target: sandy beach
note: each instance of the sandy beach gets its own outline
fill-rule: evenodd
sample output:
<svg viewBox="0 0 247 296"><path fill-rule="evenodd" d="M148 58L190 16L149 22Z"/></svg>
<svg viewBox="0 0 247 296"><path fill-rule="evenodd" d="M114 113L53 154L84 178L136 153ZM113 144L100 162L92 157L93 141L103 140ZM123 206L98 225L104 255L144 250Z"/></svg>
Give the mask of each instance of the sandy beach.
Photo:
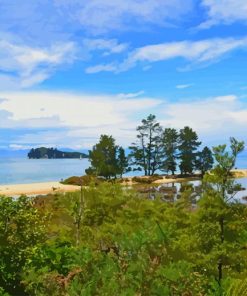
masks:
<svg viewBox="0 0 247 296"><path fill-rule="evenodd" d="M40 183L20 184L0 185L0 195L17 196L23 194L28 195L32 195L45 194L62 192L71 192L75 191L80 190L80 187L75 185L65 185L58 182L44 182ZM163 178L155 181L151 184L164 184L168 183L181 182L191 180L194 178L171 178L163 177ZM237 169L232 171L233 176L236 178L242 178L247 177L247 169ZM131 185L140 184L132 181L133 177L129 177L127 178L123 178L124 181L120 184L131 186ZM145 176L141 178L146 178Z"/></svg>
<svg viewBox="0 0 247 296"><path fill-rule="evenodd" d="M247 169L236 169L231 171L234 177L237 178L242 178L247 177Z"/></svg>
<svg viewBox="0 0 247 296"><path fill-rule="evenodd" d="M0 195L12 196L16 196L24 194L25 195L33 195L54 193L63 192L71 192L75 191L80 190L80 187L75 185L64 185L58 182L43 182L41 183L19 184L4 185L0 185ZM184 178L175 178L177 179L167 178L163 177L162 179L154 181L153 184L160 184L178 182L187 180ZM132 181L133 177L128 177L130 178L123 178L125 181L121 183L121 184L130 186L136 184L141 184Z"/></svg>
<svg viewBox="0 0 247 296"><path fill-rule="evenodd" d="M19 195L26 194L24 195L29 195L46 194L60 192L72 192L80 189L80 187L79 186L71 185L64 185L58 182L46 182L42 183L22 184L0 185L0 195L14 196Z"/></svg>

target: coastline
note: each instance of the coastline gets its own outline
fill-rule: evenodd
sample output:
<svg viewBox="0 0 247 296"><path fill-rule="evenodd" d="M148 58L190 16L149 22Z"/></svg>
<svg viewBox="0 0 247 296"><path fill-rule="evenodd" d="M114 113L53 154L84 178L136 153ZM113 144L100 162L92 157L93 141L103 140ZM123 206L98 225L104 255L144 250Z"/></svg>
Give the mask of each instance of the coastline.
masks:
<svg viewBox="0 0 247 296"><path fill-rule="evenodd" d="M234 169L236 170L232 170L231 172L234 178L243 178L247 177L247 169Z"/></svg>
<svg viewBox="0 0 247 296"><path fill-rule="evenodd" d="M71 192L80 190L80 186L74 185L65 185L58 182L55 181L51 182L42 182L38 183L20 184L14 184L0 185L0 195L12 196L27 195L42 195L54 193L60 193ZM195 178L187 177L189 178L168 178L163 176L162 179L157 180L150 184L163 184L180 182L187 181L195 180ZM243 178L247 177L247 169L237 169L232 171L233 178ZM142 184L140 183L132 181L134 177L128 177L124 178L122 184L128 186L136 185L137 184ZM146 178L145 176L141 178Z"/></svg>
<svg viewBox="0 0 247 296"><path fill-rule="evenodd" d="M44 182L40 183L20 184L0 185L0 196L3 195L9 196L28 195L36 195L43 194L56 193L71 192L79 190L80 188L79 186L71 185L65 185L58 182Z"/></svg>

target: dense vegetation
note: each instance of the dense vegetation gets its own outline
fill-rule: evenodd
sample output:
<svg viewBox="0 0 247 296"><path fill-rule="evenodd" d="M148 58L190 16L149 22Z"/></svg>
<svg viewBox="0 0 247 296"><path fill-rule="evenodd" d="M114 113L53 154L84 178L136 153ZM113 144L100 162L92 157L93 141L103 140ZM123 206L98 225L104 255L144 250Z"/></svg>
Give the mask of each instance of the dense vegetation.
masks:
<svg viewBox="0 0 247 296"><path fill-rule="evenodd" d="M112 136L102 135L99 142L93 148L89 153L89 161L91 162L91 166L85 172L90 175L102 176L108 178L108 179L112 177L121 176L128 171L128 162L123 147L119 146L115 144L115 140Z"/></svg>
<svg viewBox="0 0 247 296"><path fill-rule="evenodd" d="M237 155L243 150L244 144L232 138L230 149L223 144L212 149L216 163L211 172L204 175L202 191L195 205L195 194L188 185L179 198L167 202L161 194L152 199L147 198L131 189L109 182L93 183L86 187L81 186L81 192L51 195L46 197L28 198L23 196L17 199L5 197L0 197L0 295L74 296L81 295L106 296L111 295L134 296L138 295L147 296L185 295L191 296L214 295L246 295L247 285L246 277L247 273L246 259L247 253L247 209L245 205L234 200L234 194L242 188L230 177L230 171L234 167Z"/></svg>
<svg viewBox="0 0 247 296"><path fill-rule="evenodd" d="M202 176L213 167L213 161L212 152L207 146L199 150L201 143L198 139L197 133L189 127L185 127L179 131L172 128L163 129L161 125L156 121L156 117L150 114L147 118L142 120L142 124L136 128L138 133L136 142L130 146L130 152L127 157L123 148L115 144L115 140L112 136L102 135L99 141L89 153L89 160L91 163L91 167L85 171L87 174L99 176L107 178L116 178L131 170L136 171L142 171L147 176L151 176L160 171L174 174L178 167L182 175L188 175L193 174L195 170L199 170Z"/></svg>
<svg viewBox="0 0 247 296"><path fill-rule="evenodd" d="M35 159L46 158L50 159L65 158L85 158L89 157L85 154L80 152L65 152L55 149L57 148L51 148L41 147L39 148L32 148L28 154L28 158L31 159Z"/></svg>

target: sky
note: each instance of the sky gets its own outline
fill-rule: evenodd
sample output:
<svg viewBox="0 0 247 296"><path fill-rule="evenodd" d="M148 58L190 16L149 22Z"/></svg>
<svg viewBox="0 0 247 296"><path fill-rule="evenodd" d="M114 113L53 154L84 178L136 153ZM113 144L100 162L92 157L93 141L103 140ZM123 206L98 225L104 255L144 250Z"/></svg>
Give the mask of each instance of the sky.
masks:
<svg viewBox="0 0 247 296"><path fill-rule="evenodd" d="M40 146L65 147L77 150L90 149L97 141L101 134L114 135L118 144L128 147L135 139L137 125L151 113L156 115L158 121L165 127L173 127L178 129L189 126L196 130L203 143L210 146L225 143L230 136L247 141L247 0L90 0L23 0L0 0L0 149L27 149Z"/></svg>

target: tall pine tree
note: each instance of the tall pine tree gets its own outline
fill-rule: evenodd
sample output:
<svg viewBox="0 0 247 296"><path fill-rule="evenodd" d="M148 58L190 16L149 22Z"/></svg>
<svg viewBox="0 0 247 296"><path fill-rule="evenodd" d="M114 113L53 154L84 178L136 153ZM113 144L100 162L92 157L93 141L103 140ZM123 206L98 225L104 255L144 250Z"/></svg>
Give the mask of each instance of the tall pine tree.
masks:
<svg viewBox="0 0 247 296"><path fill-rule="evenodd" d="M160 168L161 162L162 153L161 144L161 137L162 129L160 125L156 120L155 115L150 114L147 118L142 120L142 125L138 126L137 129L138 134L137 137L137 142L134 143L129 147L131 151L130 154L131 163L134 167L134 170L143 170L145 174L149 176L154 174L156 170Z"/></svg>
<svg viewBox="0 0 247 296"><path fill-rule="evenodd" d="M198 154L197 150L198 148L201 144L202 143L198 141L198 137L196 132L191 129L191 128L187 126L180 130L179 139L179 147L178 145L180 162L179 168L180 167L181 174L191 174L196 166L196 159Z"/></svg>
<svg viewBox="0 0 247 296"><path fill-rule="evenodd" d="M178 134L175 128L166 128L164 131L162 138L163 151L165 159L162 166L162 170L169 172L170 171L174 174L176 170L177 164L177 156L178 138Z"/></svg>
<svg viewBox="0 0 247 296"><path fill-rule="evenodd" d="M202 151L198 153L198 156L196 162L196 169L197 169L202 172L201 173L202 177L203 177L205 173L213 168L214 159L213 158L213 154L211 150L206 146L207 147L204 147Z"/></svg>

